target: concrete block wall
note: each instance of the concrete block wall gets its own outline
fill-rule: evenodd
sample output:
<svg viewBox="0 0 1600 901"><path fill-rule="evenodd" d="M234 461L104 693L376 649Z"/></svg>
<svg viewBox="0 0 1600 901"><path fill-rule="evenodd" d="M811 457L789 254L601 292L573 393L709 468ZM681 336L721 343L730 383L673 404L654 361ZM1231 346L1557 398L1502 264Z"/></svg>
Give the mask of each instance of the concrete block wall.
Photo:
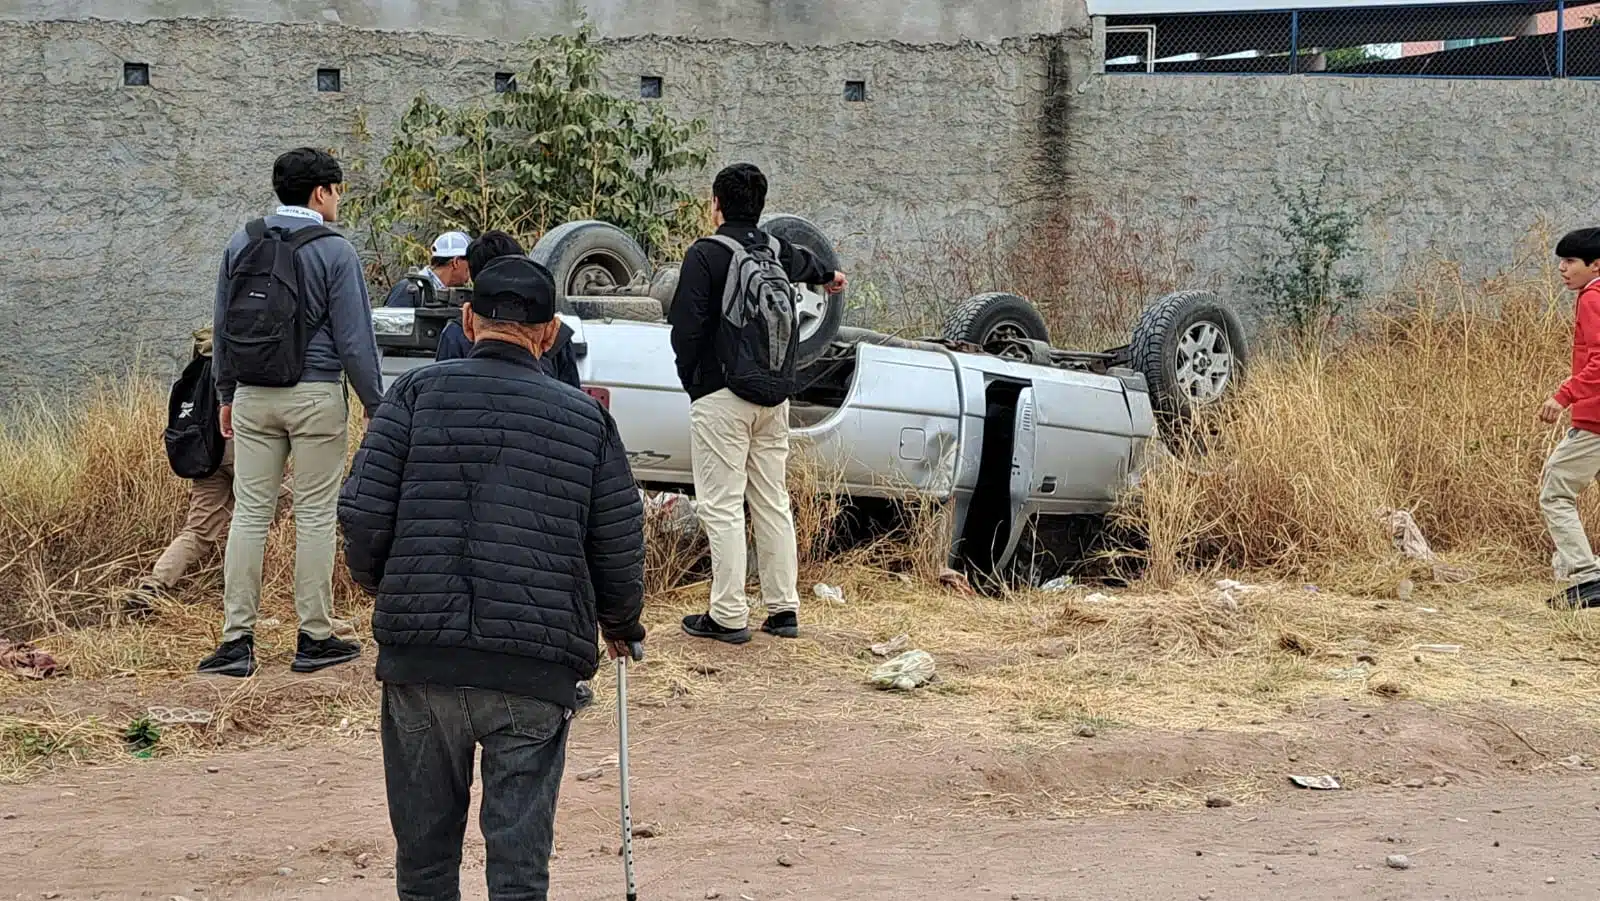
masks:
<svg viewBox="0 0 1600 901"><path fill-rule="evenodd" d="M966 39L989 40L1056 32L1088 24L1084 0L1013 0L1003 3L974 3L969 0L0 0L0 21L40 21L101 19L138 22L185 18L221 19L272 24L339 24L359 28L427 32L471 37L514 40L567 28L584 15L607 36L674 36L804 44L850 43L890 39L911 43L948 42Z"/></svg>
<svg viewBox="0 0 1600 901"><path fill-rule="evenodd" d="M1015 233L1057 204L1077 204L1132 212L1142 220L1203 216L1210 225L1192 252L1201 277L1213 277L1237 299L1282 221L1271 181L1306 182L1331 163L1338 191L1369 215L1363 268L1374 288L1388 285L1406 263L1443 255L1481 275L1509 262L1530 227L1543 218L1557 230L1600 221L1586 125L1600 82L1096 75L1079 3L1008 6L1014 11L1057 9L1064 33L996 41L900 42L832 32L814 46L670 37L612 39L609 72L618 92L635 92L640 74L664 77L666 107L709 118L717 163L748 158L773 172L772 208L811 216L835 236L852 271L894 292L908 267L952 237ZM313 18L324 7L236 0L242 18L132 21L41 21L94 8L95 1L0 0L0 73L10 89L0 96L6 165L0 166L0 234L7 236L7 277L0 285L0 405L18 390L60 384L85 374L120 372L140 354L154 370L172 372L209 307L219 245L242 221L271 204L267 171L279 150L305 143L349 148L352 125L364 111L380 152L393 122L418 90L449 101L486 93L515 56L510 44L469 35L248 21L248 17ZM123 62L150 63L153 86L127 89L120 81ZM341 68L344 92L316 93L316 68ZM130 6L127 18L189 9L185 0ZM867 80L868 103L843 102L845 79ZM332 9L396 9L380 0L341 3ZM428 13L465 16L466 0ZM775 1L741 9L789 10L800 7ZM951 12L950 29L971 30Z"/></svg>
<svg viewBox="0 0 1600 901"><path fill-rule="evenodd" d="M1070 198L1093 204L1135 203L1151 216L1203 216L1211 224L1194 254L1200 266L1235 287L1257 268L1283 217L1271 183L1313 185L1327 163L1333 192L1367 215L1366 252L1360 266L1374 289L1390 286L1408 265L1441 257L1461 262L1470 276L1486 275L1511 263L1521 244L1541 218L1557 230L1600 223L1600 176L1596 176L1587 113L1600 98L1600 83L1573 80L1519 81L1260 76L1254 77L1109 75L1081 81L1072 95L1068 161Z"/></svg>
<svg viewBox="0 0 1600 901"><path fill-rule="evenodd" d="M448 101L485 93L515 55L507 44L465 37L209 20L178 20L147 23L57 22L0 24L0 44L20 51L0 55L0 77L12 88L0 96L0 134L6 135L7 164L0 167L0 222L9 240L7 278L0 285L0 396L98 374L117 374L137 358L159 374L173 373L188 349L187 334L208 317L221 247L234 228L271 205L270 166L277 152L303 144L349 147L356 117L364 111L380 153L394 122L417 91ZM1037 195L1027 182L1036 147L1046 63L1037 40L911 46L878 42L803 49L787 45L640 37L612 42L609 68L619 91L637 91L639 74L663 76L666 106L710 119L717 164L750 159L772 173L770 208L809 215L835 236L849 265L877 259L886 243L912 257L928 222L982 234L1017 217ZM151 87L123 87L124 62L149 63ZM315 91L318 67L341 68L342 93ZM869 102L844 103L844 79L866 79Z"/></svg>

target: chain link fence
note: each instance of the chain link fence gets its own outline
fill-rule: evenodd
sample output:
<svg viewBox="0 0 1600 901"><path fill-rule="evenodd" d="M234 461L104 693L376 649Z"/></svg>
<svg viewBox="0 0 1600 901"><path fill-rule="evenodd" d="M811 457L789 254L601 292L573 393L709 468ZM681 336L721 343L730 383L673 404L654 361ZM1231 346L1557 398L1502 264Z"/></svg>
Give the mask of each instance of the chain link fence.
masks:
<svg viewBox="0 0 1600 901"><path fill-rule="evenodd" d="M1522 2L1359 6L1276 11L1106 16L1104 70L1110 74L1317 75L1500 79L1600 78L1600 2Z"/></svg>

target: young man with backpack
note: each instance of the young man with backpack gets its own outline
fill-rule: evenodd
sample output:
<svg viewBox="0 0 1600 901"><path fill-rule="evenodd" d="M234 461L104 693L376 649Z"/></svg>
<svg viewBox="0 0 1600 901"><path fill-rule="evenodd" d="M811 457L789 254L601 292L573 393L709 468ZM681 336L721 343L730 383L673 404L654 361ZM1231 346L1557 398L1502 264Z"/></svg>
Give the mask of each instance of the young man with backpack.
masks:
<svg viewBox="0 0 1600 901"><path fill-rule="evenodd" d="M714 568L709 612L685 617L681 627L690 636L737 644L750 641L744 505L748 501L754 526L762 594L768 614L760 630L781 637L798 637L797 545L785 475L789 448L788 399L794 388L798 341L794 283L818 284L835 294L847 286L844 273L825 270L812 252L761 232L757 226L766 201L767 179L755 165L741 162L721 170L713 182L713 205L719 227L714 235L695 242L685 254L669 316L679 377L691 400L691 455L698 510L708 534Z"/></svg>
<svg viewBox="0 0 1600 901"><path fill-rule="evenodd" d="M327 152L304 147L282 154L273 167L273 187L281 204L274 214L250 223L229 241L219 274L213 337L221 433L235 444L235 510L229 534L224 571L224 624L221 647L198 666L201 673L245 677L255 672L253 631L259 610L264 549L286 460L293 458L296 538L295 601L300 624L293 671L310 672L357 659L360 645L334 637L331 616L337 497L345 463L348 410L344 378L355 391L369 419L383 398L380 365L362 264L352 244L324 223L336 221L343 179L340 164Z"/></svg>

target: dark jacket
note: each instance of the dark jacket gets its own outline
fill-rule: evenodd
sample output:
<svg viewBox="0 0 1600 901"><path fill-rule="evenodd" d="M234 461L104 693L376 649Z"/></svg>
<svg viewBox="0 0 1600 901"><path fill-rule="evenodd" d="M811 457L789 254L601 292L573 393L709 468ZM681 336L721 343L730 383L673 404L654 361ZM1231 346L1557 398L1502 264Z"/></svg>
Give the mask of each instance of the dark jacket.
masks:
<svg viewBox="0 0 1600 901"><path fill-rule="evenodd" d="M642 640L643 506L614 423L598 401L545 375L527 350L500 341L481 341L467 358L416 368L397 379L368 429L340 495L339 512L349 570L355 582L377 593L372 632L380 646L376 677L385 682L481 687L535 697L573 708L576 682L593 676L598 666L597 625L608 639Z"/></svg>
<svg viewBox="0 0 1600 901"><path fill-rule="evenodd" d="M670 308L671 340L681 383L692 402L726 387L726 380L716 348L716 338L721 319L721 306L733 253L729 249L715 242L700 240L690 246L681 264L676 292ZM780 240L779 261L794 283L824 284L833 281L834 273L825 269L810 250ZM718 229L717 234L734 238L747 246L768 240L766 235L749 222L729 222Z"/></svg>
<svg viewBox="0 0 1600 901"><path fill-rule="evenodd" d="M471 352L472 342L468 340L461 325L453 320L446 324L440 335L436 350L436 361L441 361L464 358Z"/></svg>
<svg viewBox="0 0 1600 901"><path fill-rule="evenodd" d="M421 291L421 286L408 277L393 284L384 301L384 306L390 308L413 308L423 306Z"/></svg>
<svg viewBox="0 0 1600 901"><path fill-rule="evenodd" d="M581 388L578 372L576 355L571 340L575 333L569 326L562 323L550 351L538 360L540 367L553 378L577 388ZM473 344L466 338L463 328L456 322L452 321L442 330L436 352L436 361L440 361L465 357L470 353Z"/></svg>

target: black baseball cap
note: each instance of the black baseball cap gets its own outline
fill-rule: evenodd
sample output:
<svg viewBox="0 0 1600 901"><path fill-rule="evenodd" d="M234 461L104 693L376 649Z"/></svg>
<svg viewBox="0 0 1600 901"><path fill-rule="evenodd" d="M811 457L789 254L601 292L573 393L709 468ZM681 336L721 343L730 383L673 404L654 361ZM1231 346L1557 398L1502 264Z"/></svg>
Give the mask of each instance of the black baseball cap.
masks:
<svg viewBox="0 0 1600 901"><path fill-rule="evenodd" d="M492 320L529 324L540 324L552 321L556 313L556 295L553 277L545 267L522 255L509 255L492 259L474 278L473 311Z"/></svg>

